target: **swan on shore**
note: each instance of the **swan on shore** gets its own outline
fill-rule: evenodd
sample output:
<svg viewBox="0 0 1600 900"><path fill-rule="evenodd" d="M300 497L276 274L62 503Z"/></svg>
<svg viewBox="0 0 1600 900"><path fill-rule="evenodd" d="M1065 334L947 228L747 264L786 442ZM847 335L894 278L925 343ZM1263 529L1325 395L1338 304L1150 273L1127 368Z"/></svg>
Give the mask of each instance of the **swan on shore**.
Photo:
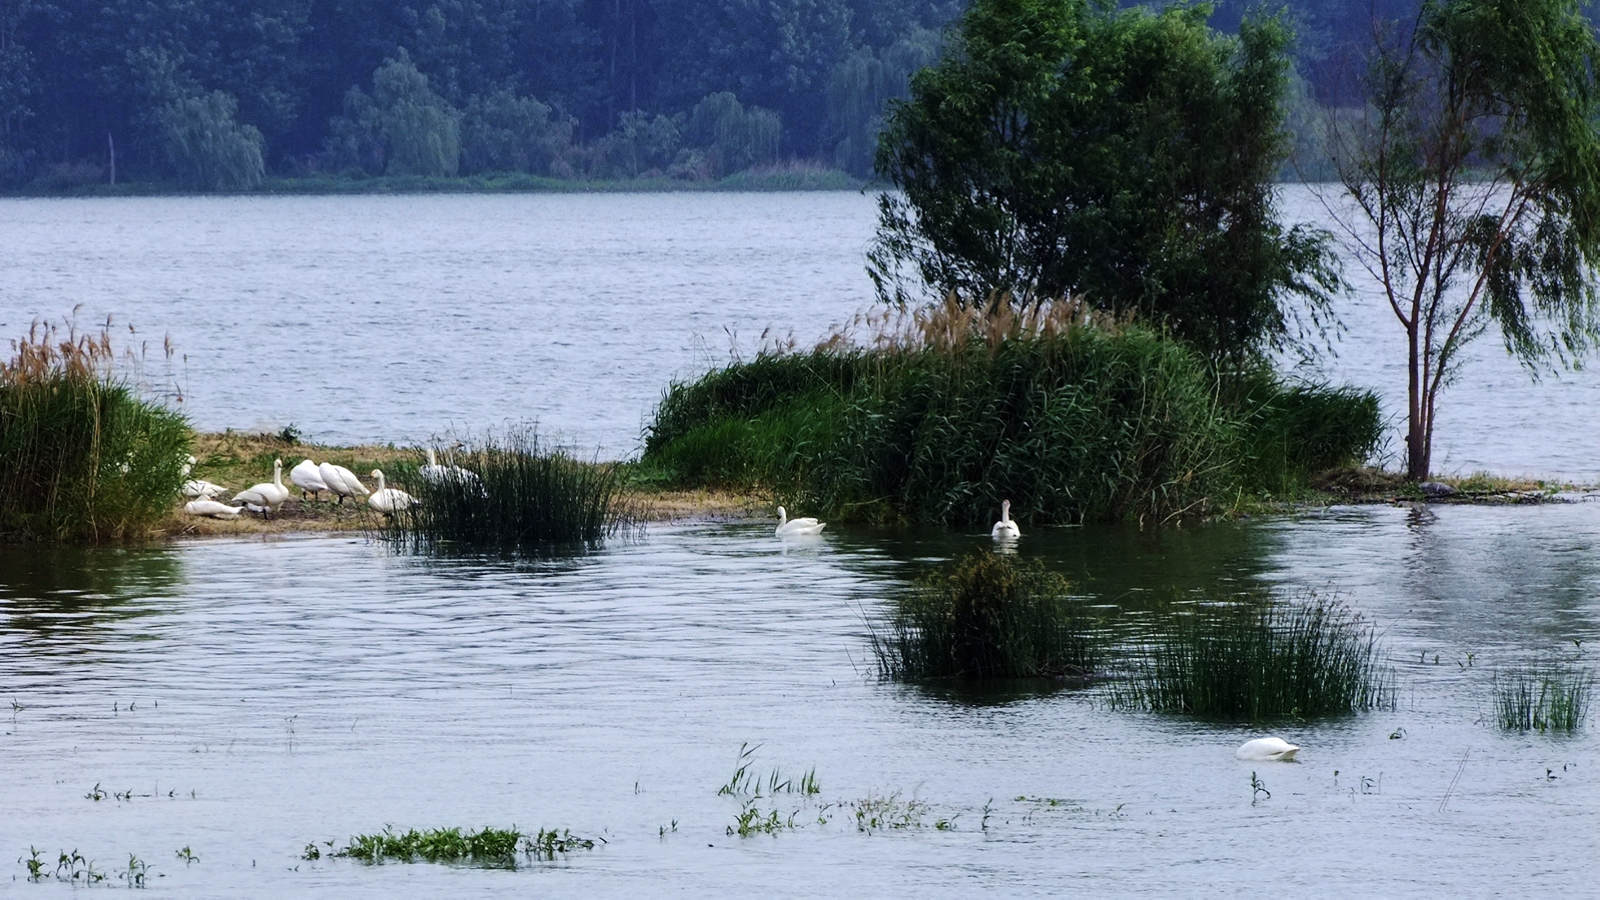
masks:
<svg viewBox="0 0 1600 900"><path fill-rule="evenodd" d="M1011 500L1002 500L1002 511L1000 520L993 525L991 532L992 540L1013 540L1021 537L1020 527L1010 518L1010 512Z"/></svg>
<svg viewBox="0 0 1600 900"><path fill-rule="evenodd" d="M191 479L184 482L180 490L182 496L192 499L199 499L214 500L227 491L227 487L202 479Z"/></svg>
<svg viewBox="0 0 1600 900"><path fill-rule="evenodd" d="M183 507L188 514L223 519L232 519L237 517L242 508L237 506L232 506L210 499L192 500Z"/></svg>
<svg viewBox="0 0 1600 900"><path fill-rule="evenodd" d="M319 474L327 489L338 497L338 503L342 504L344 497L367 496L370 492L348 468L325 462L318 466Z"/></svg>
<svg viewBox="0 0 1600 900"><path fill-rule="evenodd" d="M320 499L320 493L330 489L321 476L319 466L310 459L304 459L290 470L290 479L301 491L303 501L309 491L314 500Z"/></svg>
<svg viewBox="0 0 1600 900"><path fill-rule="evenodd" d="M782 506L778 506L779 522L774 532L779 538L787 537L806 536L819 534L824 528L827 523L822 523L813 517L804 517L791 520L787 518L786 509Z"/></svg>
<svg viewBox="0 0 1600 900"><path fill-rule="evenodd" d="M403 490L385 487L385 477L381 470L375 469L369 474L377 480L378 487L367 500L369 507L387 516L391 516L396 512L408 509L417 502L413 496Z"/></svg>
<svg viewBox="0 0 1600 900"><path fill-rule="evenodd" d="M1291 761L1300 748L1276 737L1251 739L1235 750L1236 759L1258 761Z"/></svg>
<svg viewBox="0 0 1600 900"><path fill-rule="evenodd" d="M282 458L274 460L274 474L272 482L257 484L233 496L233 502L259 508L264 518L270 513L276 512L289 497L290 491L282 484Z"/></svg>

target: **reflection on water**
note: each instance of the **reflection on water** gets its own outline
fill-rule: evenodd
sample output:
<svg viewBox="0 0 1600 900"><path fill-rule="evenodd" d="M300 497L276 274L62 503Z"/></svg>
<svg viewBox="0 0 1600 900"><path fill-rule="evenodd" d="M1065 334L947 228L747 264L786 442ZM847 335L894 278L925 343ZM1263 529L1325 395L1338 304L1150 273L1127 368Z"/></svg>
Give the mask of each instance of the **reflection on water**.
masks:
<svg viewBox="0 0 1600 900"><path fill-rule="evenodd" d="M1170 895L1340 883L1363 893L1480 893L1514 870L1557 890L1586 890L1600 811L1593 802L1600 763L1594 728L1569 739L1501 734L1482 720L1493 667L1599 636L1600 505L1521 509L1438 507L1425 522L1401 507L1350 508L1153 534L1094 528L1034 529L1017 549L1065 575L1113 619L1135 620L1162 602L1220 582L1227 591L1333 589L1380 624L1403 690L1401 709L1274 729L1303 748L1299 763L1254 768L1231 757L1250 729L1107 710L1092 688L903 686L876 681L864 623L912 579L988 537L835 529L809 548L785 547L765 524L668 526L581 558L524 563L404 557L351 537L196 542L156 551L8 552L0 557L0 692L15 703L0 732L9 771L0 853L77 847L107 865L132 852L152 861L189 845L205 865L165 870L162 890L208 896L458 894L499 890L594 895L659 893L665 883L718 894L792 884L818 894L977 891ZM303 845L385 826L559 826L608 838L602 849L515 874L297 859ZM726 835L740 803L717 795L743 744L758 745L756 771L817 772L823 795L763 799L801 827L748 841ZM896 793L930 805L925 828L866 837L825 805ZM82 797L96 783L137 787L151 798L108 806ZM1251 806L1252 770L1274 796ZM1292 860L1262 848L1294 847Z"/></svg>

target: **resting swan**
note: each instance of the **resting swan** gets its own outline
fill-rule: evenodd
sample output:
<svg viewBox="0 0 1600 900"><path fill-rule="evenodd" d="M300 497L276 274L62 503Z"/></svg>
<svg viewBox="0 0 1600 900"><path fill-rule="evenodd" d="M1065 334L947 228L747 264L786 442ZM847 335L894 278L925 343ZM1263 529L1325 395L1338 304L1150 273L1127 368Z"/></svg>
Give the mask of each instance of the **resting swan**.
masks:
<svg viewBox="0 0 1600 900"><path fill-rule="evenodd" d="M180 490L181 494L188 498L213 500L228 490L224 486L202 479L191 479L184 482Z"/></svg>
<svg viewBox="0 0 1600 900"><path fill-rule="evenodd" d="M991 532L992 540L1010 540L1020 538L1021 534L1020 528L1010 517L1009 513L1011 502L1007 499L1002 502L1002 511L1000 520L993 525Z"/></svg>
<svg viewBox="0 0 1600 900"><path fill-rule="evenodd" d="M375 469L369 474L377 480L378 487L367 500L369 507L387 516L391 516L396 512L408 509L417 502L413 496L403 490L385 487L385 477L380 469Z"/></svg>
<svg viewBox="0 0 1600 900"><path fill-rule="evenodd" d="M318 465L318 472L327 489L337 495L340 505L345 497L367 496L370 492L348 468L325 462Z"/></svg>
<svg viewBox="0 0 1600 900"><path fill-rule="evenodd" d="M824 528L826 523L822 523L812 517L805 517L788 520L784 506L778 506L777 510L779 515L779 523L774 533L779 537L807 536L819 534Z"/></svg>
<svg viewBox="0 0 1600 900"><path fill-rule="evenodd" d="M451 482L457 482L466 487L474 488L479 494L483 491L481 480L477 474L454 464L444 465L438 464L435 449L431 447L426 450L428 463L420 467L419 472L422 479L432 485L441 485Z"/></svg>
<svg viewBox="0 0 1600 900"><path fill-rule="evenodd" d="M185 504L185 511L191 515L204 516L222 519L235 519L241 511L241 507L231 506L209 499L198 499Z"/></svg>
<svg viewBox="0 0 1600 900"><path fill-rule="evenodd" d="M282 459L275 459L273 482L257 484L235 495L232 501L252 507L258 507L265 519L270 512L276 512L288 498L290 491L282 484Z"/></svg>
<svg viewBox="0 0 1600 900"><path fill-rule="evenodd" d="M309 491L313 499L320 499L320 492L329 490L328 486L321 476L319 466L310 459L305 459L290 470L290 481L302 491L302 501Z"/></svg>
<svg viewBox="0 0 1600 900"><path fill-rule="evenodd" d="M1254 739L1246 742L1235 751L1235 757L1242 760L1279 761L1291 761L1300 748L1276 737Z"/></svg>

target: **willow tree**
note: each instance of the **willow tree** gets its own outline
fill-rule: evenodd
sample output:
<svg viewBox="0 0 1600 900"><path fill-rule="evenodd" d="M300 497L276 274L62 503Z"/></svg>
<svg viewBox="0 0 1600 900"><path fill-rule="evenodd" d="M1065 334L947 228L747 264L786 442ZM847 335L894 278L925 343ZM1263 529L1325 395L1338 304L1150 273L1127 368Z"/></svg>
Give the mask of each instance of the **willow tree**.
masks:
<svg viewBox="0 0 1600 900"><path fill-rule="evenodd" d="M898 303L951 293L975 300L1004 295L1021 304L1073 294L1111 313L1136 313L1216 355L1234 355L1301 337L1300 325L1322 327L1335 277L1322 231L1281 227L1275 211L1274 178L1287 150L1283 120L1288 32L1276 19L1246 20L1236 38L1209 29L1205 4L1118 11L1111 0L975 0L962 19L942 61L914 75L909 99L892 104L878 147L876 171L900 190L879 197L879 227L868 265L882 299Z"/></svg>
<svg viewBox="0 0 1600 900"><path fill-rule="evenodd" d="M1600 335L1600 310L1593 276L1600 249L1600 95L1596 81L1600 45L1574 0L1427 0L1415 21L1382 30L1368 70L1366 113L1332 126L1331 152L1351 203L1329 202L1355 258L1371 273L1409 341L1407 474L1416 480L1428 477L1438 397L1458 370L1463 347L1488 330L1498 329L1507 350L1535 375L1548 364L1576 365Z"/></svg>

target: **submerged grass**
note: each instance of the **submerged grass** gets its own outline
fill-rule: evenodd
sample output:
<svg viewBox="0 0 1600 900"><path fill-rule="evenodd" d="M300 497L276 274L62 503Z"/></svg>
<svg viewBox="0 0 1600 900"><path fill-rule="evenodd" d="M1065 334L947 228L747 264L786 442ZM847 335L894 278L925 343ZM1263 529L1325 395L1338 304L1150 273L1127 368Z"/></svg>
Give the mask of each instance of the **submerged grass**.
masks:
<svg viewBox="0 0 1600 900"><path fill-rule="evenodd" d="M471 475L430 480L408 476L418 471L410 468L398 470L396 480L408 484L419 502L412 509L394 516L385 527L384 536L416 549L484 551L507 553L540 553L564 547L589 546L639 526L640 514L623 491L620 463L581 462L560 448L543 444L533 429L520 429L501 438L489 437L476 447L446 454L446 462Z"/></svg>
<svg viewBox="0 0 1600 900"><path fill-rule="evenodd" d="M332 851L331 856L352 858L374 864L387 861L467 864L493 868L514 868L523 860L548 860L576 849L593 849L596 840L573 835L569 830L543 830L528 835L515 828L501 829L488 827L475 831L457 828L411 829L401 833L387 827L380 833L354 835L346 846ZM314 848L308 844L308 859Z"/></svg>
<svg viewBox="0 0 1600 900"><path fill-rule="evenodd" d="M1100 646L1081 603L1070 597L1068 583L1036 562L1020 563L1015 558L981 549L924 578L900 599L884 627L871 630L871 645L881 677L898 681L948 677L975 679L1085 676L1097 668Z"/></svg>
<svg viewBox="0 0 1600 900"><path fill-rule="evenodd" d="M1587 714L1594 682L1593 674L1588 670L1572 664L1554 661L1543 664L1497 671L1494 680L1496 718L1502 730L1576 732Z"/></svg>
<svg viewBox="0 0 1600 900"><path fill-rule="evenodd" d="M1364 458L1381 435L1375 395L1285 383L1264 366L1224 373L1176 341L1139 325L1098 320L1075 303L1047 304L1024 314L976 311L952 303L933 311L863 318L808 353L779 348L668 389L647 432L643 464L675 483L770 490L831 518L971 525L991 521L1001 499L1011 498L1021 523L1135 519L1145 521L1224 512L1244 494L1282 494L1302 487L1310 474Z"/></svg>
<svg viewBox="0 0 1600 900"><path fill-rule="evenodd" d="M12 342L12 356L0 366L0 539L94 542L142 537L167 514L183 478L182 468L189 451L190 431L182 415L141 399L113 373L115 360L108 327L95 334L79 334L71 324L64 335L54 326L35 323L27 336Z"/></svg>
<svg viewBox="0 0 1600 900"><path fill-rule="evenodd" d="M1392 672L1380 667L1377 639L1372 626L1340 603L1312 595L1307 602L1290 605L1233 605L1214 607L1174 621L1167 632L1149 644L1130 677L1111 686L1108 699L1112 707L1187 714L1206 718L1253 722L1395 708L1396 697Z"/></svg>

